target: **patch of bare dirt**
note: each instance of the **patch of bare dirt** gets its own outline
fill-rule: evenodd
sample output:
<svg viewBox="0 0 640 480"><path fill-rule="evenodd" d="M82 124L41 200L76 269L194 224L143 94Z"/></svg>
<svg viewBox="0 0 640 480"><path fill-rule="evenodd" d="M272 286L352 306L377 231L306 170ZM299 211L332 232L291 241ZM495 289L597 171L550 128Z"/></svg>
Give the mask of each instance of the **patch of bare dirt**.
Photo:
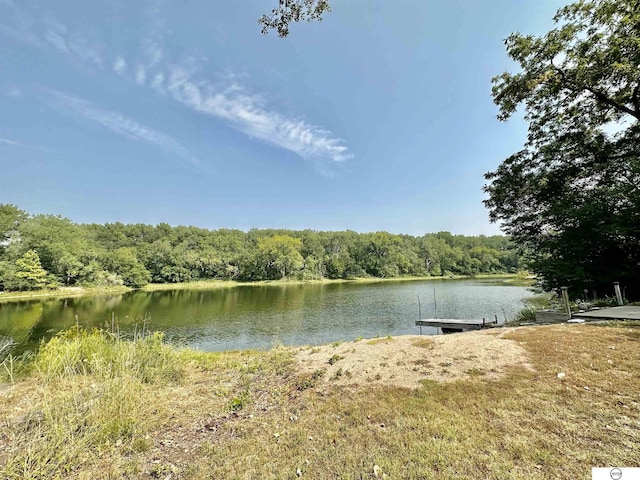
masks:
<svg viewBox="0 0 640 480"><path fill-rule="evenodd" d="M424 380L448 382L475 377L493 380L502 377L510 367L517 366L531 369L526 351L517 341L509 340L495 331L478 331L436 336L424 336L414 335L380 338L298 349L295 356L302 372L309 373L324 370L323 381L336 384L359 386L373 384L411 388L418 388Z"/></svg>

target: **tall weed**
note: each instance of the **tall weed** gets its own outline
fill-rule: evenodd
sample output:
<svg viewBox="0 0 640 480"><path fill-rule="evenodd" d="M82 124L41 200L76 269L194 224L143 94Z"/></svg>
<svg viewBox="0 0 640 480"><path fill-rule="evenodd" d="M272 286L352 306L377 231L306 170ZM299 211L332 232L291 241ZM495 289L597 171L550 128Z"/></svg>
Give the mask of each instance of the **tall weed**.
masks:
<svg viewBox="0 0 640 480"><path fill-rule="evenodd" d="M103 457L115 451L128 452L135 451L145 444L145 434L152 425L162 417L162 402L154 399L157 385L175 381L181 377L184 364L180 351L165 345L161 334L140 335L135 340L124 340L104 330L86 330L74 327L43 344L30 363L31 376L35 381L31 411L23 418L14 418L10 423L8 433L24 447L0 467L0 478L14 479L23 478L36 479L65 478L77 470L95 464Z"/></svg>
<svg viewBox="0 0 640 480"><path fill-rule="evenodd" d="M179 357L176 350L164 344L162 333L157 333L141 336L131 341L121 339L103 330L95 329L88 331L78 327L73 327L43 344L34 359L33 368L45 381L76 375L90 375L100 380L110 379L125 376L131 376L144 383L175 380L180 376L181 368Z"/></svg>

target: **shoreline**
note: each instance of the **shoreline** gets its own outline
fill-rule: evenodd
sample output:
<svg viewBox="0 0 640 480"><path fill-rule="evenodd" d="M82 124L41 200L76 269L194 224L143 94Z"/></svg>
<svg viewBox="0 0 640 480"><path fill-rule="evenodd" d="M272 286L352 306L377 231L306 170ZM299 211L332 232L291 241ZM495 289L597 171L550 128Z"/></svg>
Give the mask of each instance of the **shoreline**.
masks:
<svg viewBox="0 0 640 480"><path fill-rule="evenodd" d="M252 472L250 478L335 478L336 472L348 478L369 478L382 471L389 478L407 478L407 465L411 465L414 478L501 478L514 473L516 478L582 478L589 465L632 464L638 459L632 447L639 442L636 373L640 360L637 344L640 322L625 324L568 324L513 328L435 337L403 335L305 347L207 353L167 346L158 335L132 341L115 341L108 333L92 331L82 335L56 338L31 358L32 366L18 362L7 370L8 382L0 387L0 423L6 427L0 440L0 478L103 478L105 471L113 478L174 478L178 479L233 478L240 471Z"/></svg>
<svg viewBox="0 0 640 480"><path fill-rule="evenodd" d="M204 280L180 283L150 283L138 289L124 286L112 287L59 287L54 290L47 290L8 292L0 292L0 303L15 301L27 301L33 299L64 298L119 294L136 291L147 292L193 289L210 289L244 287L281 286L318 284L323 285L349 283L356 283L360 284L427 281L442 281L468 279L486 280L490 279L503 280L503 283L518 285L522 284L529 285L534 283L531 279L523 279L516 274L480 274L473 276L455 275L443 277L430 276L414 277L370 278L364 277L351 279L283 280L267 280L252 282L240 282L232 280Z"/></svg>

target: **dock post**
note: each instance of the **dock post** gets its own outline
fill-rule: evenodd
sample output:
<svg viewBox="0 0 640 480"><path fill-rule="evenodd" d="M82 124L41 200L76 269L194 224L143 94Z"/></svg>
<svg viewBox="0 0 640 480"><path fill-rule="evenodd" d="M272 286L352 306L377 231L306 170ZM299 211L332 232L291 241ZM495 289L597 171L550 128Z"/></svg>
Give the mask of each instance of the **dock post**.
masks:
<svg viewBox="0 0 640 480"><path fill-rule="evenodd" d="M561 292L563 304L566 310L567 316L568 314L569 319L571 319L571 311L568 294L568 287L561 287Z"/></svg>
<svg viewBox="0 0 640 480"><path fill-rule="evenodd" d="M422 319L421 310L421 304L419 295L417 296L418 300L419 308L419 313L418 320L420 320ZM420 324L419 327L420 331L420 335L422 335L422 324Z"/></svg>
<svg viewBox="0 0 640 480"><path fill-rule="evenodd" d="M623 300L620 288L620 286L619 282L614 282L614 289L618 306L622 306L623 304Z"/></svg>

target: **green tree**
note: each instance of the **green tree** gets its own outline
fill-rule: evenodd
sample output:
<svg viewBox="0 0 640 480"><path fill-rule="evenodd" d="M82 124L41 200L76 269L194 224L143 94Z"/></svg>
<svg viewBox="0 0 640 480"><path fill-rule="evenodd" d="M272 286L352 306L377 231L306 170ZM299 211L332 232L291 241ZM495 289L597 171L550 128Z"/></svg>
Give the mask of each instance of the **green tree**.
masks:
<svg viewBox="0 0 640 480"><path fill-rule="evenodd" d="M503 228L529 256L529 268L543 277L543 286L549 288L567 285L579 292L585 287L605 294L612 290L611 281L622 281L630 297L640 298L640 105L640 3L629 0L578 1L559 10L555 18L558 27L539 37L514 33L505 40L508 54L520 67L520 73L504 73L494 78L493 97L499 108L498 118L503 121L510 118L519 106L524 105L529 134L523 149L509 157L493 172L487 173L489 199L485 202L492 220L502 222Z"/></svg>
<svg viewBox="0 0 640 480"><path fill-rule="evenodd" d="M15 206L10 204L0 204L0 255L3 247L11 241L12 236L16 235L20 224L28 218L28 214Z"/></svg>
<svg viewBox="0 0 640 480"><path fill-rule="evenodd" d="M215 274L221 278L232 279L238 278L242 269L244 264L250 256L248 250L247 236L244 232L237 230L220 229L210 233L207 237L207 242L210 247L220 258L220 271Z"/></svg>
<svg viewBox="0 0 640 480"><path fill-rule="evenodd" d="M35 250L29 250L20 258L16 261L15 268L12 273L12 278L10 278L7 284L9 290L32 290L44 288L51 285L47 271L41 265L39 256Z"/></svg>
<svg viewBox="0 0 640 480"><path fill-rule="evenodd" d="M401 246L399 236L391 234L387 232L375 232L377 233L366 234L361 237L363 241L359 250L359 263L369 275L382 278L396 277L402 273L407 269L406 257L400 255L400 250Z"/></svg>
<svg viewBox="0 0 640 480"><path fill-rule="evenodd" d="M78 280L83 266L97 257L97 254L84 237L81 229L69 220L60 216L48 215L34 215L20 224L19 231L19 239L20 249L24 251L34 249L38 254L43 268L57 276L60 282L68 285L73 284Z"/></svg>
<svg viewBox="0 0 640 480"><path fill-rule="evenodd" d="M112 252L107 253L103 261L107 271L118 275L123 281L126 286L139 287L146 285L151 279L150 273L138 259L136 255L136 250L132 247L121 247Z"/></svg>
<svg viewBox="0 0 640 480"><path fill-rule="evenodd" d="M140 251L143 263L151 275L152 281L161 283L169 281L162 272L166 272L166 268L173 266L173 248L168 239L164 238L155 241L152 243L139 250Z"/></svg>
<svg viewBox="0 0 640 480"><path fill-rule="evenodd" d="M81 283L85 286L103 287L120 286L124 284L123 279L118 274L104 270L102 266L96 261L91 261L81 269L80 276L82 279Z"/></svg>
<svg viewBox="0 0 640 480"><path fill-rule="evenodd" d="M270 237L263 237L258 239L258 254L263 263L268 279L280 278L283 279L290 275L301 268L303 264L303 258L299 251L302 246L302 241L287 235L277 235Z"/></svg>

